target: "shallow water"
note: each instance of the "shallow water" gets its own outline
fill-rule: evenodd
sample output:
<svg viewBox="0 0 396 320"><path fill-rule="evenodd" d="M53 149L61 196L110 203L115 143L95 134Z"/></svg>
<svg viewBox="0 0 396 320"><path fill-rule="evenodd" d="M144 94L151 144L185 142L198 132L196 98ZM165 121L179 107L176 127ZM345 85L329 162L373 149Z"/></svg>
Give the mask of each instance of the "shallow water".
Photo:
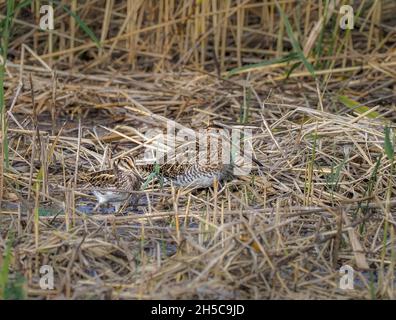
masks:
<svg viewBox="0 0 396 320"><path fill-rule="evenodd" d="M77 203L76 205L76 209L82 213L89 215L92 214L116 214L115 207L111 205L104 205L100 207L95 211L94 210L96 204L94 203ZM125 214L127 213L130 214L142 214L144 213L142 209L140 208L133 207L129 205L121 211Z"/></svg>

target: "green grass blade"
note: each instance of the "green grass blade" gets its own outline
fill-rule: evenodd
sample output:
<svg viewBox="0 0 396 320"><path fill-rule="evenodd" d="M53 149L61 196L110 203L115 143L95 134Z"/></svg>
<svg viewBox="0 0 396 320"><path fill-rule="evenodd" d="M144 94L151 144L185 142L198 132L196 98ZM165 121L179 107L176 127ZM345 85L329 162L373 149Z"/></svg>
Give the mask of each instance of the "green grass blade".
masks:
<svg viewBox="0 0 396 320"><path fill-rule="evenodd" d="M276 0L276 5L283 19L286 29L288 36L289 37L293 47L294 52L296 52L306 68L315 79L316 77L314 68L312 65L306 58L304 55L300 46L294 35L292 27L288 18L285 14L278 2Z"/></svg>
<svg viewBox="0 0 396 320"><path fill-rule="evenodd" d="M245 124L248 122L250 106L251 102L251 91L250 87L245 87L244 90L244 100L240 107L240 117L239 121L241 124Z"/></svg>
<svg viewBox="0 0 396 320"><path fill-rule="evenodd" d="M5 300L22 300L26 299L26 293L24 289L24 286L26 282L26 279L19 273L15 273L15 278L11 281L9 281L8 285L5 290L4 297Z"/></svg>
<svg viewBox="0 0 396 320"><path fill-rule="evenodd" d="M7 9L6 16L2 22L1 34L0 45L0 54L3 58L0 67L0 123L2 138L1 144L3 149L2 150L2 158L0 161L3 161L5 168L9 168L8 142L7 127L7 122L5 116L5 105L4 90L5 70L6 58L7 60L8 43L10 35L12 21L15 11L15 1L11 0L7 0Z"/></svg>
<svg viewBox="0 0 396 320"><path fill-rule="evenodd" d="M19 10L31 4L32 0L25 0L21 2L15 7L15 11Z"/></svg>
<svg viewBox="0 0 396 320"><path fill-rule="evenodd" d="M141 188L142 190L146 189L146 188L151 181L156 177L160 175L160 168L159 164L155 164L153 172L149 173L151 174L149 175Z"/></svg>
<svg viewBox="0 0 396 320"><path fill-rule="evenodd" d="M9 275L12 255L12 248L14 240L14 236L13 233L10 233L6 243L6 247L3 258L3 262L0 268L0 300L20 300L26 298L26 293L24 289L24 285L26 280L20 273L16 272L14 278L10 279Z"/></svg>
<svg viewBox="0 0 396 320"><path fill-rule="evenodd" d="M259 69L266 66L274 64L282 63L297 60L299 57L297 53L293 52L290 53L282 57L267 60L259 63L246 65L244 66L232 69L228 72L226 76L227 78L233 75L248 72Z"/></svg>
<svg viewBox="0 0 396 320"><path fill-rule="evenodd" d="M333 164L331 168L331 173L325 178L327 178L327 182L332 192L336 191L336 190L338 186L341 174L341 171L344 167L347 160L344 156L344 158L343 161L339 164L335 166Z"/></svg>
<svg viewBox="0 0 396 320"><path fill-rule="evenodd" d="M288 79L294 70L301 65L301 63L303 62L299 61L295 63L294 63L286 73L286 79Z"/></svg>
<svg viewBox="0 0 396 320"><path fill-rule="evenodd" d="M369 107L362 105L356 101L353 100L347 97L348 96L340 95L342 96L338 96L338 100L344 105L350 109L360 114L362 114L367 112L371 109ZM375 111L373 111L366 114L366 117L373 119L381 118L380 114Z"/></svg>
<svg viewBox="0 0 396 320"><path fill-rule="evenodd" d="M324 7L324 12L323 21L319 35L318 39L317 39L314 51L315 56L319 58L322 57L323 53L323 45L324 33L326 25L327 18L328 14L329 0L326 0ZM320 67L321 63L319 59L317 59L316 66L316 67Z"/></svg>
<svg viewBox="0 0 396 320"><path fill-rule="evenodd" d="M384 149L385 153L390 161L393 162L394 156L394 146L392 140L393 142L393 134L391 130L388 126L386 126L384 132L385 130Z"/></svg>
<svg viewBox="0 0 396 320"><path fill-rule="evenodd" d="M11 233L8 238L5 251L2 265L0 271L0 299L4 299L6 292L5 293L8 284L9 276L9 271L11 259L11 250L13 242L13 234Z"/></svg>
<svg viewBox="0 0 396 320"><path fill-rule="evenodd" d="M79 26L91 39L96 45L99 49L101 46L100 42L94 33L76 13L72 11L65 5L61 5L61 6L65 12L66 11L69 15L73 17Z"/></svg>
<svg viewBox="0 0 396 320"><path fill-rule="evenodd" d="M367 197L372 197L373 193L376 183L378 179L378 172L382 157L382 154L380 154L376 161L374 168L369 180L367 188L364 193L364 197L369 196ZM369 209L370 199L367 199L365 203L359 202L357 208L353 214L354 219L359 211L360 210L361 210L364 217L366 215ZM365 221L363 221L359 227L359 231L362 235L365 227Z"/></svg>

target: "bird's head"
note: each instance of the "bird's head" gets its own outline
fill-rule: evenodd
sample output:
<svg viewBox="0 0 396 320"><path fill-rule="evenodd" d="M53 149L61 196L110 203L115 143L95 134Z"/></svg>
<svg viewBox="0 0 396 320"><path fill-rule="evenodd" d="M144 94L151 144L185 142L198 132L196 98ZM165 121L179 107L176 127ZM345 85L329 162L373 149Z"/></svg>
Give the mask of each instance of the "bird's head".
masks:
<svg viewBox="0 0 396 320"><path fill-rule="evenodd" d="M127 156L116 159L114 162L114 169L117 171L123 171L125 172L136 171L135 162L134 158L130 156Z"/></svg>

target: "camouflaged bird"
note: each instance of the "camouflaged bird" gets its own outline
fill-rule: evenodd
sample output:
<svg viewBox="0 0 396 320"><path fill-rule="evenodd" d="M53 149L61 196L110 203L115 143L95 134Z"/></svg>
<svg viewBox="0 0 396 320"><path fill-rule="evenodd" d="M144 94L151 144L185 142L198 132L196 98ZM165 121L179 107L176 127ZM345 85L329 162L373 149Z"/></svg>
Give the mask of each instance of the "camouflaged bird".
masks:
<svg viewBox="0 0 396 320"><path fill-rule="evenodd" d="M203 151L199 149L199 144L195 143L195 154L194 161L181 162L160 164L152 164L136 165L137 169L143 179L147 181L149 174L156 172L156 176L162 178L165 184L172 184L177 187L192 187L205 188L213 186L215 179L219 182L229 180L235 177L234 172L234 168L239 166L241 162L241 157L232 162L231 157L231 148L225 149L222 148L221 133L218 129L223 129L215 126L206 127L206 132L204 136L206 139ZM263 166L254 156L251 160L261 167ZM223 159L223 153L229 156L228 161Z"/></svg>
<svg viewBox="0 0 396 320"><path fill-rule="evenodd" d="M185 164L164 164L163 165L149 164L137 166L138 170L146 182L150 174L158 171L157 177L162 178L165 185L170 185L172 184L177 187L191 187L206 188L212 186L215 180L220 181L231 179L233 177L232 172L232 165L214 164L209 164L205 165L197 164Z"/></svg>
<svg viewBox="0 0 396 320"><path fill-rule="evenodd" d="M88 182L89 185L94 188L93 192L97 199L98 203L95 210L105 203L115 203L116 211L118 211L123 201L127 200L132 192L141 190L152 179L162 179L165 185L173 185L177 187L187 187L206 188L212 186L216 180L219 182L231 179L235 177L234 172L236 161L229 163L222 161L222 153L230 153L230 150L224 150L221 148L210 149L213 144L209 143L205 147L206 149L204 153L200 152L196 146L197 152L194 161L158 164L135 164L135 159L129 156L121 158L115 161L114 168L91 173L82 176L81 180ZM263 165L254 158L252 160L261 167ZM137 195L135 201L139 200Z"/></svg>
<svg viewBox="0 0 396 320"><path fill-rule="evenodd" d="M102 205L108 203L113 203L115 207L116 212L118 212L122 203L128 199L134 191L140 190L143 181L140 175L136 171L133 157L128 156L115 160L113 169L109 169L83 174L80 176L80 180L87 183L87 186L93 188L93 193L96 197L98 202L94 209L97 210Z"/></svg>

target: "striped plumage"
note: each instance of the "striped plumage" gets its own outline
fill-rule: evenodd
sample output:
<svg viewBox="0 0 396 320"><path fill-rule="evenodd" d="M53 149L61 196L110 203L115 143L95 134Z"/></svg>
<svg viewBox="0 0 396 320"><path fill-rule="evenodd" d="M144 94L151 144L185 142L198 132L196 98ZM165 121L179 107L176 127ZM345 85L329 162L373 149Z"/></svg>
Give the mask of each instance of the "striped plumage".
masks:
<svg viewBox="0 0 396 320"><path fill-rule="evenodd" d="M230 149L224 149L218 145L212 150L213 144L207 142L207 148L205 153L200 152L198 147L196 148L195 161L184 162L168 163L158 165L154 164L135 164L134 158L130 157L124 157L118 160L114 164L114 168L91 173L81 176L81 180L86 181L94 189L93 193L97 197L98 203L95 209L108 202L115 203L117 212L123 201L127 200L132 192L142 189L143 182L148 181L148 177L155 172L158 174L156 178L162 178L166 185L172 184L177 187L189 187L206 188L212 186L216 180L219 182L233 178L234 167L238 167L238 165L232 163L228 163L222 159L223 152L230 154ZM263 165L253 158L252 160L261 167ZM214 136L219 140L219 134Z"/></svg>
<svg viewBox="0 0 396 320"><path fill-rule="evenodd" d="M155 164L136 165L138 169L145 181L151 172L159 171L159 176L163 177L165 183L171 183L178 187L195 187L206 188L212 186L215 180L220 181L230 179L234 177L233 173L234 165L231 161L231 150L230 146L224 149L222 143L221 137L224 133L223 129L215 126L206 127L206 132L203 138L205 137L204 152L198 148L201 146L197 143L195 145L195 160L191 164L190 158L188 162L178 163L167 163L160 165L158 170ZM229 156L228 163L223 160L223 153ZM255 158L253 161L262 166ZM229 141L229 137L224 138Z"/></svg>
<svg viewBox="0 0 396 320"><path fill-rule="evenodd" d="M140 189L143 181L138 173L137 175L133 157L124 157L116 160L114 163L114 168L80 175L80 180L86 182L88 186L94 189L92 193L96 196L98 203L94 210L97 210L102 205L106 203L114 203L116 212L118 211L122 203L129 198L131 193Z"/></svg>
<svg viewBox="0 0 396 320"><path fill-rule="evenodd" d="M159 166L159 176L163 177L165 184L172 184L178 187L193 187L206 188L212 186L215 180L220 181L228 179L232 177L232 166L220 164L202 165L193 163L195 164L164 164ZM138 170L145 179L146 179L151 172L155 172L156 168L156 164L145 164L147 165L137 166Z"/></svg>

